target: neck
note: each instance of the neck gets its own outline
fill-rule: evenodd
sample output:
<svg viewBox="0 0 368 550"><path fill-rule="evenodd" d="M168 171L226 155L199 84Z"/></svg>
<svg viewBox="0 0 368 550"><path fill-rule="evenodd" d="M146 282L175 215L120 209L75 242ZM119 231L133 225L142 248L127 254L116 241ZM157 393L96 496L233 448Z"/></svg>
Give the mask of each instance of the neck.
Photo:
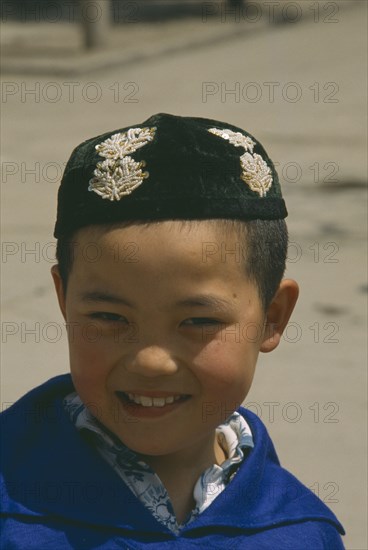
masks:
<svg viewBox="0 0 368 550"><path fill-rule="evenodd" d="M170 500L173 506L178 523L182 523L195 506L195 502L193 496L194 487L200 476L205 470L215 464L220 465L226 458L224 451L219 445L215 433L204 446L203 441L189 449L187 448L168 455L157 456L147 455L140 455L142 459L154 470L167 490Z"/></svg>

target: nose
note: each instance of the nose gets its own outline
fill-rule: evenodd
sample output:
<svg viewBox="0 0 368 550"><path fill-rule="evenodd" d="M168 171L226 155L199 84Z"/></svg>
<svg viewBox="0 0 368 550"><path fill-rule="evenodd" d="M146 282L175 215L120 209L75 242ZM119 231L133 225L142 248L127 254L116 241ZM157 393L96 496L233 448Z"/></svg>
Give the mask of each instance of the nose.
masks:
<svg viewBox="0 0 368 550"><path fill-rule="evenodd" d="M127 371L147 377L154 377L174 374L178 370L177 365L168 350L158 346L151 345L139 350L128 362L126 366Z"/></svg>

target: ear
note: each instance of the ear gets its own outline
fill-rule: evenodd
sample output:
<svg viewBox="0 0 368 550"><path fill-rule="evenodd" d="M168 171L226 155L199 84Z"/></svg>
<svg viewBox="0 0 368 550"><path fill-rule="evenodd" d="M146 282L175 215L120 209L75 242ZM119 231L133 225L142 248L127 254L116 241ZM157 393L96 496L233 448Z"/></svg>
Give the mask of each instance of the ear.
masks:
<svg viewBox="0 0 368 550"><path fill-rule="evenodd" d="M263 339L260 350L265 353L272 351L277 347L280 341L282 334L286 327L298 298L299 292L299 288L296 282L291 279L285 279L281 281L279 288L274 297L269 307L266 315L265 328Z"/></svg>
<svg viewBox="0 0 368 550"><path fill-rule="evenodd" d="M64 290L62 280L60 274L58 265L54 265L51 269L51 274L53 278L54 283L60 309L63 316L66 321L66 303Z"/></svg>

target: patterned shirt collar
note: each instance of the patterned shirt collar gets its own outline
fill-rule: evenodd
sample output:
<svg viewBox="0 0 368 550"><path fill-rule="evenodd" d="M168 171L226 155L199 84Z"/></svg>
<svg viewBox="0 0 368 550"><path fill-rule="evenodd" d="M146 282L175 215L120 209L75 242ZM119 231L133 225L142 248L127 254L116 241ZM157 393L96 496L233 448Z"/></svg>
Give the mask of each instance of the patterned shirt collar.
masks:
<svg viewBox="0 0 368 550"><path fill-rule="evenodd" d="M216 429L219 444L225 451L227 458L221 465L214 464L202 473L195 485L193 495L196 505L182 526L177 523L173 508L168 494L158 475L133 451L125 445L93 416L85 406L77 393L73 392L65 397L64 406L77 430L84 431L90 435L96 448L101 455L110 465L121 479L125 482L136 497L148 508L155 518L176 534L186 525L192 521L210 505L225 488L235 475L247 453L254 445L251 431L245 419L237 412L232 413L225 422Z"/></svg>

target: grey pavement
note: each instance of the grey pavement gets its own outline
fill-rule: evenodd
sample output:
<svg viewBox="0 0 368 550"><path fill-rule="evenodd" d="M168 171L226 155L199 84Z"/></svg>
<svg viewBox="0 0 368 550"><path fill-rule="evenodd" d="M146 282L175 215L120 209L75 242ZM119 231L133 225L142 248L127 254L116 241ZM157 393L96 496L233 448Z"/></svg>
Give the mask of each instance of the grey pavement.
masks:
<svg viewBox="0 0 368 550"><path fill-rule="evenodd" d="M299 281L302 294L282 342L274 353L261 355L253 385L245 403L260 415L270 430L282 464L318 494L341 520L347 531L345 542L347 550L367 550L367 480L366 411L367 393L366 256L367 108L366 32L367 9L365 2L319 2L319 17L313 12L314 2L299 2L304 17L296 24L270 22L265 15L255 25L247 21L190 19L117 28L111 44L103 54L106 62L86 68L86 53L80 54L68 74L68 54L64 50L78 48L76 30L62 24L53 25L54 51L44 58L43 70L37 69L37 54L30 56L32 70L11 65L10 56L24 64L28 44L49 40L51 26L42 33L15 23L3 25L5 68L2 78L2 357L1 374L3 407L49 377L68 371L68 355L65 329L57 305L49 271L53 262L56 195L61 172L73 148L83 140L106 131L142 121L155 112L164 112L221 119L245 128L258 137L277 164L289 212L290 249L286 275ZM109 64L119 46L124 58ZM50 60L61 61L58 70L50 66ZM23 47L15 38L22 31Z"/></svg>

